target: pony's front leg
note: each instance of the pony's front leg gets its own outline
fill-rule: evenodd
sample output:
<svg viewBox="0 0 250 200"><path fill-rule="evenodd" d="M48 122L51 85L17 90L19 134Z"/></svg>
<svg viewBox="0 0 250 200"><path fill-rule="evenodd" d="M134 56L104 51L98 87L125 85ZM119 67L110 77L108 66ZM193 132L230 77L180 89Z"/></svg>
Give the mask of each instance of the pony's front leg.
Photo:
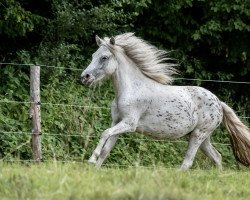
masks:
<svg viewBox="0 0 250 200"><path fill-rule="evenodd" d="M99 161L97 165L101 165L102 163L104 161L108 154L111 150L115 144L118 138L118 136L113 136L109 138L102 149L99 158L98 157L96 153L98 145L92 154L88 161L89 163L96 164L97 162L97 158L98 160ZM102 158L102 162L101 161Z"/></svg>
<svg viewBox="0 0 250 200"><path fill-rule="evenodd" d="M129 119L125 120L123 120L111 128L108 129L103 132L100 139L98 144L92 155L89 160L90 163L96 163L97 158L98 159L105 144L111 136L112 137L118 135L122 133L128 132L132 132L135 131L136 127L136 125L135 120ZM98 166L99 168L101 164L98 164Z"/></svg>
<svg viewBox="0 0 250 200"><path fill-rule="evenodd" d="M102 164L106 158L107 157L114 146L119 136L117 135L113 136L111 136L107 141L103 147L96 163L96 167L98 168L101 167Z"/></svg>
<svg viewBox="0 0 250 200"><path fill-rule="evenodd" d="M120 117L118 113L119 113L118 110L116 102L116 100L113 100L111 108L112 122L111 127L114 127L119 121L119 117ZM111 150L115 143L118 137L119 136L115 136L116 139L112 139L113 137L108 140L105 145L105 146L107 150L109 146L110 148L109 152L108 150L101 151L103 155L101 157L105 157L103 160L107 157L105 156L104 155L104 153L107 152L106 154L108 154ZM88 162L94 164L96 164L98 158L95 154L95 150L92 155L89 159Z"/></svg>

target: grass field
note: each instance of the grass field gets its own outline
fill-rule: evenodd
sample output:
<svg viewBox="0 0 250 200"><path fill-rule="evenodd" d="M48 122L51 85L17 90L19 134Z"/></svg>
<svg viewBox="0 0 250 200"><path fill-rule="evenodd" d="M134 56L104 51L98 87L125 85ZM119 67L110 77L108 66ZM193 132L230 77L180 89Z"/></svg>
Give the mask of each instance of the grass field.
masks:
<svg viewBox="0 0 250 200"><path fill-rule="evenodd" d="M70 199L74 200L83 199L140 199L146 200L155 199L183 200L192 199L209 199L213 200L220 199L250 199L250 175L249 171L245 170L238 171L232 170L219 171L215 169L207 170L191 170L187 172L179 172L175 169L134 167L132 168L103 168L98 170L91 166L85 164L73 163L60 163L54 162L38 165L12 164L0 163L0 196L1 200L10 199L30 199L57 200Z"/></svg>

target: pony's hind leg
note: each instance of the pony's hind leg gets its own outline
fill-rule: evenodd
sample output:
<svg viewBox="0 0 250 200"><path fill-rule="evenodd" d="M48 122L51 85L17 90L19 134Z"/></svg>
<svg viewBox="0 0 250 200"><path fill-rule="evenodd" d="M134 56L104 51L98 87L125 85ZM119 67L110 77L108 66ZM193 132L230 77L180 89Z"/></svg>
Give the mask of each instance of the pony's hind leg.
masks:
<svg viewBox="0 0 250 200"><path fill-rule="evenodd" d="M181 171L185 171L189 169L192 165L197 151L202 143L210 134L210 132L199 131L201 130L199 129L194 129L190 134L189 142L188 147L188 149L185 155L185 157L180 168Z"/></svg>
<svg viewBox="0 0 250 200"><path fill-rule="evenodd" d="M221 155L212 145L210 141L210 137L208 137L208 138L204 140L205 141L201 144L200 148L203 152L206 155L215 163L218 169L222 170L222 160Z"/></svg>

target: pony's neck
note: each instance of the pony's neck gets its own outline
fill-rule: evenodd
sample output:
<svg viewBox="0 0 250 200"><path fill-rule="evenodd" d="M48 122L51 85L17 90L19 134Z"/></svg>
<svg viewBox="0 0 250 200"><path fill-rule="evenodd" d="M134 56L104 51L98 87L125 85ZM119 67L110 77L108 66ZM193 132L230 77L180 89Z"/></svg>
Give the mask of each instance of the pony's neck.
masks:
<svg viewBox="0 0 250 200"><path fill-rule="evenodd" d="M148 79L141 71L132 61L131 59L130 59L125 55L121 53L117 55L118 65L118 67L112 77L116 95L118 97L122 94L120 93L124 93L127 91L131 91L135 85L136 84L137 84L140 82L147 82L147 78Z"/></svg>

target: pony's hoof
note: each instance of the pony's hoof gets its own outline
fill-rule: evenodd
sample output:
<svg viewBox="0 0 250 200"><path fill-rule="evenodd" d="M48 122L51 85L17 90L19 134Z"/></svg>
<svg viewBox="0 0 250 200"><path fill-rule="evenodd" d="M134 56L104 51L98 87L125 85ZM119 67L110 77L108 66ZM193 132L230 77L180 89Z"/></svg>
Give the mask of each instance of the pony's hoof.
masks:
<svg viewBox="0 0 250 200"><path fill-rule="evenodd" d="M178 168L177 170L176 168L176 172L179 173L185 172L189 170L187 169Z"/></svg>
<svg viewBox="0 0 250 200"><path fill-rule="evenodd" d="M92 157L88 160L89 165L90 164L91 164L95 165L96 163L96 159Z"/></svg>
<svg viewBox="0 0 250 200"><path fill-rule="evenodd" d="M181 167L177 169L177 172L184 172L188 171L189 167L188 167L184 165L181 166Z"/></svg>

